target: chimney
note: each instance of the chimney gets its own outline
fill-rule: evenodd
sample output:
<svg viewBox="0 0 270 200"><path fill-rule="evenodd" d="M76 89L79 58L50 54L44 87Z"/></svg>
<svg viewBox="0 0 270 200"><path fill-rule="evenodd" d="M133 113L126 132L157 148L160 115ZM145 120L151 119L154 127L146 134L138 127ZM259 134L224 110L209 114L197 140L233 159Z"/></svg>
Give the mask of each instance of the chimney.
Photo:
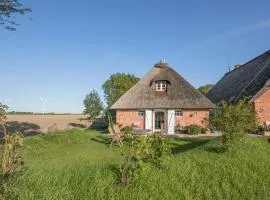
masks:
<svg viewBox="0 0 270 200"><path fill-rule="evenodd" d="M242 64L236 64L234 67L234 69L236 69L242 66L240 65Z"/></svg>

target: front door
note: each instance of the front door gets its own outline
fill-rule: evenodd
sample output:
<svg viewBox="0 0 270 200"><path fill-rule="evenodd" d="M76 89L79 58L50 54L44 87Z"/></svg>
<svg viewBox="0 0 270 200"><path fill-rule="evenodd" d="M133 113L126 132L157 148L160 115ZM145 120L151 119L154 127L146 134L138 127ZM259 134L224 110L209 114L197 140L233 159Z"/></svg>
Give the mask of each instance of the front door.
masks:
<svg viewBox="0 0 270 200"><path fill-rule="evenodd" d="M165 112L160 111L156 111L154 117L155 117L154 122L154 127L155 131L164 131L165 129Z"/></svg>

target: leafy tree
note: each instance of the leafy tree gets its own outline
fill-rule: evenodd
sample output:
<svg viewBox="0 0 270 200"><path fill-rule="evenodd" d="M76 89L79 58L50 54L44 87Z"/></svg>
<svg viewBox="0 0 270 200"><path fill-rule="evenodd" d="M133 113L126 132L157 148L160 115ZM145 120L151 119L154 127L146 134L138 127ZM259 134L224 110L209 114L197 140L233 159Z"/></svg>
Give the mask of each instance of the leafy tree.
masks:
<svg viewBox="0 0 270 200"><path fill-rule="evenodd" d="M237 104L233 105L225 103L224 102L220 105L218 107L215 111L211 117L210 121L210 125L214 128L224 133L244 133L248 131L253 130L257 127L257 117L255 111L251 105L246 103L246 99L239 101Z"/></svg>
<svg viewBox="0 0 270 200"><path fill-rule="evenodd" d="M15 17L13 16L18 14L22 15L28 12L31 12L31 10L32 9L23 7L23 5L18 1L20 0L0 0L0 25L9 30L16 30L16 28L15 28L18 24L11 18Z"/></svg>
<svg viewBox="0 0 270 200"><path fill-rule="evenodd" d="M214 85L212 84L207 84L205 85L198 88L198 89L201 93L205 95Z"/></svg>
<svg viewBox="0 0 270 200"><path fill-rule="evenodd" d="M0 116L4 116L6 113L7 108L8 110L8 106L3 104L0 102Z"/></svg>
<svg viewBox="0 0 270 200"><path fill-rule="evenodd" d="M83 103L84 103L85 108L84 110L84 114L88 114L90 117L90 119L92 119L96 117L100 114L103 109L103 104L99 95L97 91L96 90L92 90L89 94L87 94L85 98Z"/></svg>
<svg viewBox="0 0 270 200"><path fill-rule="evenodd" d="M139 78L135 77L134 75L122 73L118 73L111 75L109 79L104 83L102 87L104 91L105 95L106 102L108 106L109 107L110 107L127 91L134 85L138 82Z"/></svg>

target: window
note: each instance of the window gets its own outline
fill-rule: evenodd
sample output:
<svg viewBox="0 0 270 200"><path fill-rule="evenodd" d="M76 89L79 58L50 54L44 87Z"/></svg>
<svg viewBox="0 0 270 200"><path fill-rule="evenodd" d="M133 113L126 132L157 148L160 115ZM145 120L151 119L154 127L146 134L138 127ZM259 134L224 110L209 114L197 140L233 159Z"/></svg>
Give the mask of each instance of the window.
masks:
<svg viewBox="0 0 270 200"><path fill-rule="evenodd" d="M137 114L139 116L144 116L145 112L143 111L138 111Z"/></svg>
<svg viewBox="0 0 270 200"><path fill-rule="evenodd" d="M175 112L175 116L183 116L183 111L181 110L176 110Z"/></svg>
<svg viewBox="0 0 270 200"><path fill-rule="evenodd" d="M167 85L166 81L159 81L157 82L156 83L156 91L166 91L167 89Z"/></svg>

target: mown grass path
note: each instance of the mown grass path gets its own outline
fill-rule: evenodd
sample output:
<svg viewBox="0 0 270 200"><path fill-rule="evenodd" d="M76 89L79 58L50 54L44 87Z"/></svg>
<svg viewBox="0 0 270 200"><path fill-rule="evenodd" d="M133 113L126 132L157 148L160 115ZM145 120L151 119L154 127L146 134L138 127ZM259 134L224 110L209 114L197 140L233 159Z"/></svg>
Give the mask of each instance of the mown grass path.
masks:
<svg viewBox="0 0 270 200"><path fill-rule="evenodd" d="M270 164L270 145L265 138L245 137L241 143L235 145L230 151L224 152L218 148L215 138L204 138L171 140L172 148L172 156L166 169L158 170L153 167L149 167L145 172L140 179L135 181L127 187L121 187L114 184L116 176L115 171L121 161L120 149L116 146L109 148L106 144L108 141L106 135L99 132L93 131L82 132L73 130L66 133L58 133L47 135L43 135L25 138L26 171L16 184L10 193L10 199L22 199L26 200L47 199L111 199L208 199L268 199L270 195L270 172L269 168Z"/></svg>

